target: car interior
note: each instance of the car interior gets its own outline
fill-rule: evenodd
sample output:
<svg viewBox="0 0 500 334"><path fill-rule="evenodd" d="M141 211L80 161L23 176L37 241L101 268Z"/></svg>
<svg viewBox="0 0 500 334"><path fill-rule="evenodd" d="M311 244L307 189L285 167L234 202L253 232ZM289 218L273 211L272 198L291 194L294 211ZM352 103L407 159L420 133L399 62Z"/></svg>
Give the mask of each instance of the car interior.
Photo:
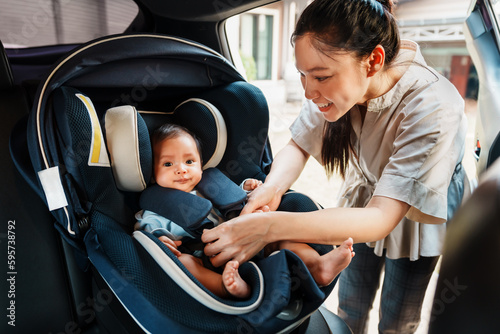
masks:
<svg viewBox="0 0 500 334"><path fill-rule="evenodd" d="M145 171L143 177L147 181L149 134L159 124L169 121L185 125L210 144L203 158L225 172L237 183L248 177L263 179L272 159L267 136L268 111L265 99L257 88L246 83L226 58L219 54L224 48L219 37L218 24L226 17L262 3L247 1L242 7L200 5L200 12L180 15L185 9L170 4L140 3L141 12L125 34L99 38L80 45L36 47L16 52L2 49L2 110L6 115L4 124L9 130L2 139L2 154L11 158L2 167L5 173L2 196L2 214L8 222L6 236L15 252L5 285L10 294L9 303L11 319L6 328L22 332L158 332L164 328L177 333L238 332L351 332L342 320L321 306L335 284L319 289L293 253L285 251L242 268L242 273L254 286L252 299L238 302L217 299L203 288L156 239L141 233L131 236L134 213L138 208L138 192L117 185L119 166L116 150L112 155L111 132L107 129L121 127L107 118L109 107L128 105L128 117L134 121L129 129L137 135L133 148L122 150L128 155L138 148L137 168ZM317 210L317 204L299 196L297 205L292 204L298 193L291 193L288 210ZM275 273L289 272L289 276L275 277ZM224 131L218 127L220 122L228 124ZM101 148L96 161L93 152ZM197 106L183 109L188 102ZM193 321L193 313L202 320Z"/></svg>
<svg viewBox="0 0 500 334"><path fill-rule="evenodd" d="M179 287L167 273L179 266L168 252L149 237L144 238L141 246L131 239L130 220L126 228L115 222L105 226L108 197L117 196L128 221L133 218L132 210L137 209L138 192L115 189L116 171L99 172L89 178L114 182L111 195L99 189L83 189L94 207L89 209L81 203L82 185L86 186L89 179L76 177L87 172L86 160L73 166L65 166L67 174L78 178L63 184L78 184L77 189L67 192L69 211L61 208L49 212L45 190L39 185L38 170L44 169L39 147L33 147L39 138L49 155L50 165L76 158L69 153L83 149L77 139L92 132L92 124L82 123L79 117L87 112L73 96L80 94L91 100L100 120L99 125L106 136L105 114L110 107L131 104L129 118L138 121L130 126L147 139L154 127L168 119L194 127L202 133L213 120L212 110L217 110L230 129L227 138L257 138L258 152L252 155L250 164L238 145L227 145L215 165L239 182L245 177L264 178L272 158L267 136L260 133L268 119L266 102L261 92L246 82L235 69L224 30L225 19L275 1L270 0L212 1L175 1L135 0L139 13L122 34L97 38L82 44L59 44L21 49L5 48L0 42L0 85L1 139L0 246L6 270L0 287L7 297L1 301L7 316L0 328L2 333L154 333L162 330L169 333L259 333L351 333L346 323L320 304L334 288L301 290L301 299L291 292L291 298L263 322L254 315L269 307L258 294L248 303L222 303L221 309L213 310L212 305L219 302L196 284L189 292ZM498 126L488 155L483 151L479 185L465 201L450 225L432 311L429 333L496 331L500 297L497 240L499 234L500 178ZM480 78L479 99L486 108L499 108L494 97L498 79L489 68L499 69L497 33L487 8L488 1L476 1L472 7L467 22L471 54ZM156 284L153 290L140 290L136 272L142 266L116 265L128 261L127 253L114 254L115 245L124 242L143 260L147 253L161 251L158 259L148 259L145 280L169 285ZM189 99L200 99L216 107L199 106L210 117L205 121L192 123L191 114L172 116L171 111ZM185 298L190 301L171 311L165 311L171 290L179 291L169 301ZM259 282L259 271L266 276L266 269L248 269L249 276L256 277L256 284L273 284L274 278L264 277ZM241 124L255 123L253 133L242 134ZM81 215L78 210L103 213L103 219ZM217 143L219 137L211 131L207 140ZM279 261L292 261L290 267L296 265L287 253ZM70 113L75 119L72 127L65 128L58 125L71 123ZM319 297L311 302L302 297L310 294ZM292 210L314 210L306 199L306 207ZM211 328L190 325L205 321ZM494 124L497 120L485 118L482 124ZM242 171L234 172L236 166L243 166ZM196 299L203 294L205 303ZM247 110L259 110L258 116ZM240 111L231 113L235 105ZM261 265L275 267L275 263Z"/></svg>
<svg viewBox="0 0 500 334"><path fill-rule="evenodd" d="M497 302L500 297L500 290L497 283L500 278L500 269L491 263L498 263L500 253L497 248L500 224L500 162L498 116L500 108L498 94L494 92L498 87L498 71L500 63L498 23L489 1L472 1L467 19L464 25L464 32L468 50L478 71L479 79L478 113L475 139L475 155L479 177L479 185L465 201L450 223L448 229L446 242L430 317L429 333L468 333L476 331L487 333L498 331L498 324L495 318L500 312L500 307ZM476 247L480 248L480 255L471 251Z"/></svg>

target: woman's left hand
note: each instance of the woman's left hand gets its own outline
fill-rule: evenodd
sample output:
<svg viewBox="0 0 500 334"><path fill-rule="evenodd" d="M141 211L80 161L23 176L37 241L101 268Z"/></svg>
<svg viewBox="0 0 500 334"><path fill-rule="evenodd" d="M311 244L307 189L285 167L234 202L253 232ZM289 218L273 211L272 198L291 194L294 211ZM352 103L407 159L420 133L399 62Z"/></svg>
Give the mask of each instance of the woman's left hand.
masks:
<svg viewBox="0 0 500 334"><path fill-rule="evenodd" d="M211 261L214 266L218 267L225 264L228 260L235 260L241 263L248 261L267 245L267 234L269 227L265 217L266 213L255 213L237 217L209 230L205 230L201 239L206 245L204 251L207 256L211 257Z"/></svg>

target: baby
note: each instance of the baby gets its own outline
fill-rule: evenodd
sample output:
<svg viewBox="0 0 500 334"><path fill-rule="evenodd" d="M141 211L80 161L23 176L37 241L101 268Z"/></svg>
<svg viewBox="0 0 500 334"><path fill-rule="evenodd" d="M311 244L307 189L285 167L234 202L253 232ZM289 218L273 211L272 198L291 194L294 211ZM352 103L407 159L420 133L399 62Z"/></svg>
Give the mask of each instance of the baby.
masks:
<svg viewBox="0 0 500 334"><path fill-rule="evenodd" d="M165 124L155 131L152 138L153 148L153 155L154 179L159 186L176 189L187 192L193 192L196 186L200 182L202 175L201 145L197 138L188 130L180 126L172 124ZM157 217L150 219L145 216L140 218L135 228L151 232L156 229L167 231L158 238L171 250L200 283L213 293L222 298L248 298L251 292L250 286L240 277L238 270L239 264L236 260L227 262L221 275L205 267L201 259L189 254L181 253L178 249L182 242L176 239L178 235L190 237L189 233L181 231L180 227L166 218L162 219ZM298 255L304 261L318 285L327 285L349 264L354 253L352 249L353 240L349 238L339 247L326 254L321 256L312 248L306 244L293 242L280 242L274 246L278 249L289 249ZM242 186L244 190L249 191L253 190L262 184L259 180L247 179ZM216 218L220 223L220 217Z"/></svg>

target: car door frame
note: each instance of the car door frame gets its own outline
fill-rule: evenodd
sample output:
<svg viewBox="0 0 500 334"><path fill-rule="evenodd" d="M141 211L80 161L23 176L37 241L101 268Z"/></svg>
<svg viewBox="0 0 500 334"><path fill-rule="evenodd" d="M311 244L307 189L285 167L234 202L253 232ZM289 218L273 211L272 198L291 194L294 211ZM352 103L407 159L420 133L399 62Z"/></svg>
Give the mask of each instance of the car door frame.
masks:
<svg viewBox="0 0 500 334"><path fill-rule="evenodd" d="M478 108L474 138L474 154L476 161L477 178L487 169L500 154L500 97L497 92L500 88L500 31L497 16L496 18L491 0L472 0L464 26L464 34L467 48L478 73L479 84L478 101Z"/></svg>

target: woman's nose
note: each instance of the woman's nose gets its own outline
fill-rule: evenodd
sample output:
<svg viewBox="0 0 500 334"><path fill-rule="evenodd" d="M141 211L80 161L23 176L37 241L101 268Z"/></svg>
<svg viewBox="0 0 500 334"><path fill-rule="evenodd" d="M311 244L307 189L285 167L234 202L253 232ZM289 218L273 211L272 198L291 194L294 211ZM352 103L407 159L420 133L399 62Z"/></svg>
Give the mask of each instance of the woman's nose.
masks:
<svg viewBox="0 0 500 334"><path fill-rule="evenodd" d="M317 89L315 88L313 84L308 82L306 78L303 78L302 83L304 90L305 98L311 100L316 98L319 97L319 93Z"/></svg>

